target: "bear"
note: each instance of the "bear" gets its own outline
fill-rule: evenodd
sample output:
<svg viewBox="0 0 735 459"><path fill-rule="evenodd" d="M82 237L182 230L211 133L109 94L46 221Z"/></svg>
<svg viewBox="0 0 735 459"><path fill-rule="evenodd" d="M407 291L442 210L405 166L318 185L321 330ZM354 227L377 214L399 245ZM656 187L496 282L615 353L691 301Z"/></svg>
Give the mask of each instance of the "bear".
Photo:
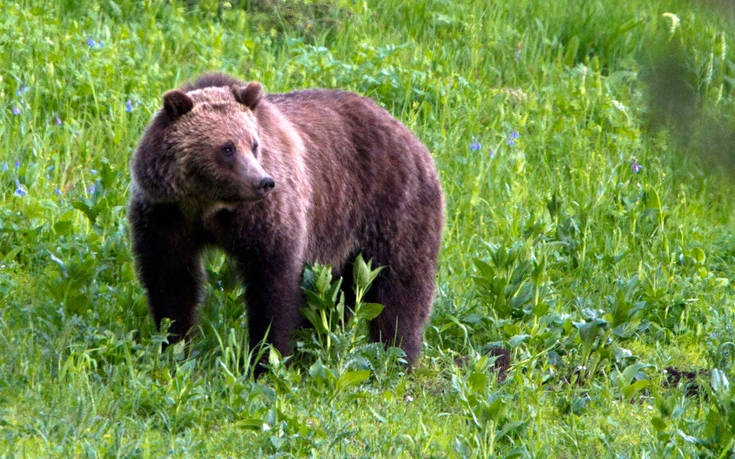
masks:
<svg viewBox="0 0 735 459"><path fill-rule="evenodd" d="M369 324L371 340L401 346L410 368L421 352L424 330L432 309L445 205L438 175L430 152L409 129L369 98L341 90L312 89L266 94L258 81L246 83L228 75L216 73L202 75L195 81L164 93L162 108L153 116L131 158L131 195L128 207L128 218L137 273L146 293L150 311L159 330L163 318L171 319L169 345L189 336L203 291L202 251L220 247L232 260L245 287L245 302L251 350L263 342L273 345L283 356L292 353L294 331L306 323L298 308L306 305L301 285L304 267L316 263L331 266L334 274L350 281L353 261L358 254L384 267L364 300L383 304L384 310Z"/></svg>

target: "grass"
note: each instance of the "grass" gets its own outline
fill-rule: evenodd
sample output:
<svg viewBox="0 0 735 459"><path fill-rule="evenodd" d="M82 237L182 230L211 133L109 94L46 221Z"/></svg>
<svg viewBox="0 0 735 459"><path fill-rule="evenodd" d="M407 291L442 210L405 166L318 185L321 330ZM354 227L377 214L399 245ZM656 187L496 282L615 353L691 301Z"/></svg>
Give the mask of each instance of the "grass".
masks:
<svg viewBox="0 0 735 459"><path fill-rule="evenodd" d="M12 1L5 2L0 30L0 387L0 449L10 456L378 456L729 456L735 455L734 314L735 242L732 174L735 109L735 60L730 49L735 19L727 2L540 1L496 2L474 1L255 2ZM448 204L436 303L421 363L408 375L398 366L399 353L366 343L360 322L302 332L293 366L271 353L272 372L254 382L246 371L247 324L239 298L243 291L221 253L207 257L208 290L200 311L200 332L187 359L179 347L163 353L132 265L125 216L129 185L128 160L163 92L206 70L220 70L263 83L272 92L319 86L351 89L376 99L419 135L434 155ZM509 349L512 363L504 381L498 381L490 351L498 345ZM697 377L672 385L665 369L693 371Z"/></svg>

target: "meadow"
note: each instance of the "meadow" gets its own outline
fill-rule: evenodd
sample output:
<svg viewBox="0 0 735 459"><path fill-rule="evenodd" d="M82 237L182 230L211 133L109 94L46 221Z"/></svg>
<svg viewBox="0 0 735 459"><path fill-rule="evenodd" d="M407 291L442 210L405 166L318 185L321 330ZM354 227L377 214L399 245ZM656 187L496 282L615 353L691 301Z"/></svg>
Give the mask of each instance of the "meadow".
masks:
<svg viewBox="0 0 735 459"><path fill-rule="evenodd" d="M3 0L0 40L0 455L11 457L511 457L735 457L735 255L733 166L735 162L735 14L730 2L707 1L449 0L222 1ZM367 342L364 323L370 310L345 323L329 305L339 301L338 281L318 267L307 270L308 310L327 325L301 331L291 362L271 351L269 372L255 381L248 370L247 324L240 285L228 260L216 251L206 258L207 286L190 355L180 346L160 352L165 335L156 331L132 262L125 214L129 191L128 160L165 91L211 69L262 82L269 93L315 87L349 89L373 98L414 131L434 155L446 198L446 219L433 317L425 333L424 356L410 374L400 364L401 352ZM371 274L365 265L356 286L364 289Z"/></svg>

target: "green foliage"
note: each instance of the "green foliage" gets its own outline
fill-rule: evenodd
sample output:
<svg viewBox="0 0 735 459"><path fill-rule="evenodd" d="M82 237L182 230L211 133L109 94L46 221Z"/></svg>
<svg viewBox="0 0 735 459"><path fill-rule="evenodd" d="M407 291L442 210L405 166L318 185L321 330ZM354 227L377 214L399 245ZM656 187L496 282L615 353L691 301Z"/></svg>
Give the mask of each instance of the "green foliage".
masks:
<svg viewBox="0 0 735 459"><path fill-rule="evenodd" d="M0 288L0 450L11 456L334 456L407 457L574 456L728 457L735 454L733 394L735 241L732 175L735 124L735 62L732 51L733 10L724 2L485 1L397 0L356 2L303 0L140 2L126 0L37 2L5 1L0 29ZM334 279L328 266L306 268L304 313L312 326L298 334L296 355L287 358L270 349L249 350L243 288L224 254L208 253L205 262L208 280L197 333L188 354L180 344L163 353L133 267L125 219L129 187L128 160L164 91L209 69L261 81L271 93L314 86L354 90L374 98L419 135L433 153L446 197L446 218L434 313L425 335L424 356L412 373L403 371L399 349L368 342L367 323L382 307L362 300L379 270L359 258L352 279ZM499 345L511 351L510 369L499 382L493 350ZM250 371L251 352L262 352L271 370L256 381ZM668 367L692 372L676 382L664 370ZM349 305L343 292L354 292L358 301Z"/></svg>
<svg viewBox="0 0 735 459"><path fill-rule="evenodd" d="M345 305L345 296L341 289L342 278L332 282L332 271L330 266L317 265L305 268L303 290L308 304L300 310L314 329L304 331L297 343L298 352L309 358L301 364L310 365L308 371L316 383L316 389L324 395L333 394L364 382L373 372L376 380L384 383L396 369L402 351L398 348L384 349L381 343L367 343L367 323L379 315L383 309L383 305L362 300L383 267L372 268L372 260L365 262L362 255L358 255L353 264L353 277L354 305Z"/></svg>

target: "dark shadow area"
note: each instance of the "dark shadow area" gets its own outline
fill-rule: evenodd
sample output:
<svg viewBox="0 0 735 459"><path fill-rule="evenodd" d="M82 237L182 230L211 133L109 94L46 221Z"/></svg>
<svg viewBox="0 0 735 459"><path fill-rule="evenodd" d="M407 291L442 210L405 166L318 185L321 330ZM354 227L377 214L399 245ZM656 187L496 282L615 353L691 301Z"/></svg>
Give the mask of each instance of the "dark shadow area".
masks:
<svg viewBox="0 0 735 459"><path fill-rule="evenodd" d="M693 397L700 394L707 395L705 388L701 386L697 380L700 375L704 379L709 372L709 370L703 369L692 371L679 370L679 369L672 367L667 367L664 372L665 378L664 387L668 387L673 388L678 387L681 383L684 387L684 394L689 397Z"/></svg>

